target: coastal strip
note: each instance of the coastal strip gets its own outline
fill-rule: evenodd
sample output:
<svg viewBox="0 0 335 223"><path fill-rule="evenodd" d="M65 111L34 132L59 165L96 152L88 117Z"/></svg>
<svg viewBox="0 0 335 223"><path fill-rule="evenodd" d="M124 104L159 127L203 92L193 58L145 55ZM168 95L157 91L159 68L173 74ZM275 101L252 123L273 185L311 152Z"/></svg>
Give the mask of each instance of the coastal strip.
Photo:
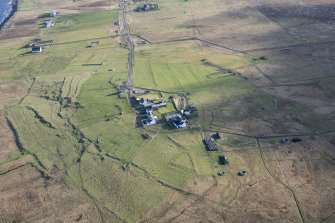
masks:
<svg viewBox="0 0 335 223"><path fill-rule="evenodd" d="M18 0L12 0L11 9L10 13L8 15L4 20L1 24L0 22L0 30L2 30L5 24L10 20L17 10L18 6Z"/></svg>

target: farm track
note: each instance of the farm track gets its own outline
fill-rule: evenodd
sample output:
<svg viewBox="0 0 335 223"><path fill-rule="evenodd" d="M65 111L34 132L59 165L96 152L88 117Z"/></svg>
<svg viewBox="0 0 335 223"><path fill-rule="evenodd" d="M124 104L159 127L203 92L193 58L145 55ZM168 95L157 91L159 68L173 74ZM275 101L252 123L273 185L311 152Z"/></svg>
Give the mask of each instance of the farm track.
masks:
<svg viewBox="0 0 335 223"><path fill-rule="evenodd" d="M129 25L126 16L126 9L125 0L120 0L120 7L122 18L123 24L125 31L126 39L128 46L129 51L128 58L128 83L127 81L128 88L131 88L133 83L133 76L134 58L134 45L130 31Z"/></svg>

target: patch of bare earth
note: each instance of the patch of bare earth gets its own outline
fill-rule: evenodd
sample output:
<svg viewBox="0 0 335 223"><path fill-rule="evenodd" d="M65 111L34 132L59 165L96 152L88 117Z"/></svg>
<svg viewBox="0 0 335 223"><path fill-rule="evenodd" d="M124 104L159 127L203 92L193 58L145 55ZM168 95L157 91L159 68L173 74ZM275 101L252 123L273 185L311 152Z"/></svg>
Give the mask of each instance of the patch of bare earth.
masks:
<svg viewBox="0 0 335 223"><path fill-rule="evenodd" d="M33 30L30 28L22 28L18 29L11 29L4 31L0 33L0 40L4 40L8 39L17 38L23 37L34 36L38 34L38 30Z"/></svg>
<svg viewBox="0 0 335 223"><path fill-rule="evenodd" d="M22 26L35 24L39 19L37 18L32 18L30 19L26 19L16 20L14 23L15 26Z"/></svg>
<svg viewBox="0 0 335 223"><path fill-rule="evenodd" d="M82 7L97 7L110 6L111 4L111 2L109 1L98 1L90 3L86 4L83 4Z"/></svg>
<svg viewBox="0 0 335 223"><path fill-rule="evenodd" d="M275 88L276 95L280 97L294 101L301 104L309 105L314 107L314 112L325 115L329 115L334 112L335 108L335 103L333 99L333 95L317 86L309 85L299 85L297 86L279 86Z"/></svg>

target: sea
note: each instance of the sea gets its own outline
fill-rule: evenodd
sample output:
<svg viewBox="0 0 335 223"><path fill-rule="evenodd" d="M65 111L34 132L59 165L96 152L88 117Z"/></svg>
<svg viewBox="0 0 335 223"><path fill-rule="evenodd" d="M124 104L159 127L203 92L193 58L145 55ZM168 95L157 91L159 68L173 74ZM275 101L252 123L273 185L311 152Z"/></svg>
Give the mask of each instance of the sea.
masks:
<svg viewBox="0 0 335 223"><path fill-rule="evenodd" d="M0 0L0 24L2 24L5 19L9 16L12 9L12 0Z"/></svg>

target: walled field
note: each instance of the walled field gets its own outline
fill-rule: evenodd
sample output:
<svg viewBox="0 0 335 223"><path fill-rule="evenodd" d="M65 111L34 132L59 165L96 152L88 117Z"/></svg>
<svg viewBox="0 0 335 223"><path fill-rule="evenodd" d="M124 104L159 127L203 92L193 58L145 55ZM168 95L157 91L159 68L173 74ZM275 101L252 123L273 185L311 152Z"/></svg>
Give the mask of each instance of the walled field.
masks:
<svg viewBox="0 0 335 223"><path fill-rule="evenodd" d="M228 55L223 55L217 52L213 52L208 49L203 50L199 49L197 43L188 41L184 42L144 46L139 48L136 52L135 72L139 74L134 78L134 84L143 87L172 91L191 91L212 86L219 85L224 82L225 76L215 76L216 73L226 73L226 76L233 76L219 69L234 69L252 64L251 58ZM212 64L207 65L201 60L205 60L204 59Z"/></svg>
<svg viewBox="0 0 335 223"><path fill-rule="evenodd" d="M85 0L79 1L24 0L19 2L19 11L0 33L0 137L0 183L0 222L230 222L334 222L335 182L334 75L334 23L333 6L329 0L316 1L257 0L253 1L199 0L158 0L159 11L136 13L132 10L142 3L126 2L127 18L135 45L133 86L158 90L167 98L172 94L185 93L191 105L197 109L188 123L188 128L175 130L165 123L153 126L137 127L135 111L129 106L127 93L119 93L117 88L128 81L128 63L129 47L126 43L118 0L106 1ZM219 132L221 137L217 142L218 151L208 152L202 141L204 137ZM47 29L42 26L51 8L61 10L54 27ZM25 46L35 39L44 49L43 53L33 54ZM229 165L220 165L218 161L221 155L227 156ZM246 170L246 176L237 176L240 170ZM300 138L301 142L290 142L294 138ZM225 176L217 175L224 170Z"/></svg>

